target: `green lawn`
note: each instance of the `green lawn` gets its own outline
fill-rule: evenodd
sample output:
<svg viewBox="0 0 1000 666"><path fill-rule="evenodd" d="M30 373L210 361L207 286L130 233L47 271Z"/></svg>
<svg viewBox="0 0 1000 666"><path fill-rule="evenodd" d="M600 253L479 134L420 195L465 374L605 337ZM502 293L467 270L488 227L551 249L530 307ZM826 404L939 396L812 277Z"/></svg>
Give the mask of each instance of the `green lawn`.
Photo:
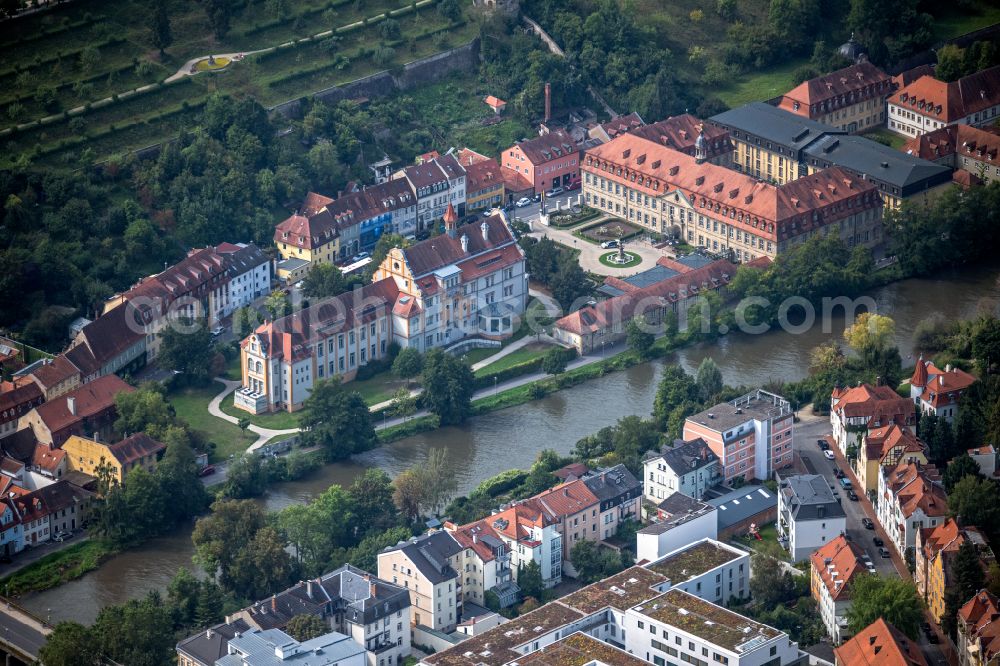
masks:
<svg viewBox="0 0 1000 666"><path fill-rule="evenodd" d="M970 14L968 9L965 13L957 13L936 17L933 26L935 38L940 40L949 39L992 25L1000 21L1000 5L985 3L977 3L975 8L976 14Z"/></svg>
<svg viewBox="0 0 1000 666"><path fill-rule="evenodd" d="M882 128L863 133L865 137L888 145L897 150L901 150L908 138Z"/></svg>
<svg viewBox="0 0 1000 666"><path fill-rule="evenodd" d="M242 381L242 374L241 359L239 355L237 355L227 363L224 378L234 381Z"/></svg>
<svg viewBox="0 0 1000 666"><path fill-rule="evenodd" d="M366 404L371 405L377 404L391 399L394 392L407 384L389 371L385 371L365 380L356 380L344 385L348 389L360 393ZM417 384L411 382L410 389L417 388Z"/></svg>
<svg viewBox="0 0 1000 666"><path fill-rule="evenodd" d="M97 568L105 560L115 554L115 550L100 539L88 539L45 556L8 577L0 579L0 588L8 595L16 597L29 592L45 590L77 578Z"/></svg>
<svg viewBox="0 0 1000 666"><path fill-rule="evenodd" d="M787 61L780 65L757 72L752 72L740 77L738 81L716 91L719 98L731 108L739 107L750 102L767 100L782 94L793 88L795 84L793 76L797 69L808 62L808 58L800 58Z"/></svg>
<svg viewBox="0 0 1000 666"><path fill-rule="evenodd" d="M207 387L191 387L172 392L167 396L176 411L177 416L188 423L208 440L216 445L212 458L214 461L227 459L230 454L242 453L257 436L252 433L243 434L236 425L208 414L208 404L221 389L221 385L214 382Z"/></svg>
<svg viewBox="0 0 1000 666"><path fill-rule="evenodd" d="M777 541L777 529L775 524L771 523L758 529L762 540L758 540L754 538L745 536L736 537L736 540L742 543L748 548L754 551L782 560L789 561L788 554Z"/></svg>
<svg viewBox="0 0 1000 666"><path fill-rule="evenodd" d="M234 404L234 399L231 394L223 400L220 408L226 414L238 418L248 417L253 425L265 428L279 430L298 428L299 425L297 414L281 411L269 414L251 415L247 412L236 408Z"/></svg>
<svg viewBox="0 0 1000 666"><path fill-rule="evenodd" d="M492 363L476 371L475 374L478 377L487 376L514 366L527 362L544 355L553 346L546 343L531 343Z"/></svg>
<svg viewBox="0 0 1000 666"><path fill-rule="evenodd" d="M498 353L503 349L500 348L485 348L473 349L463 354L461 358L470 366Z"/></svg>

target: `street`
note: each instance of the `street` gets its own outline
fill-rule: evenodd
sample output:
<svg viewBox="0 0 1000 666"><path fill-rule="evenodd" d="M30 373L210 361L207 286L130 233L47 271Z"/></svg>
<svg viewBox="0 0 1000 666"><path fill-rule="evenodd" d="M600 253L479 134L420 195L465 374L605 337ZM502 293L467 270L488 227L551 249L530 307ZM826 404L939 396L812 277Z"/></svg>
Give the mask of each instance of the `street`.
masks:
<svg viewBox="0 0 1000 666"><path fill-rule="evenodd" d="M861 492L856 478L830 437L832 428L828 417L813 415L809 405L799 411L800 422L796 424L793 446L795 452L796 470L801 473L813 473L822 475L840 498L847 518L847 536L854 543L859 545L869 556L880 576L899 577L909 580L911 576L905 564L889 543L889 539L875 517L875 511L865 493ZM919 644L928 659L928 663L934 666L943 666L954 662L948 659L942 647L946 640L938 626L931 624L940 642L932 645L923 631L919 631ZM840 489L840 483L833 473L838 466L851 478L860 501L851 501ZM819 438L828 438L836 457L834 461L827 460L817 444ZM892 555L891 558L882 559L872 540L876 535L886 543ZM875 531L865 529L860 520L867 515L875 524ZM933 619L925 612L928 621Z"/></svg>

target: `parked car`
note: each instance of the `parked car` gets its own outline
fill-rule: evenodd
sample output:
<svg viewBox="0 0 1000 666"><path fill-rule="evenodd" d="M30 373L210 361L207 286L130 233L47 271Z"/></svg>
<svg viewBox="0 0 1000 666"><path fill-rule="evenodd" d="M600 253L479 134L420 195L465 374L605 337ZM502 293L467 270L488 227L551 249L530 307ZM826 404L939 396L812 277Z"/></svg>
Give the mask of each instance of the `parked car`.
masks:
<svg viewBox="0 0 1000 666"><path fill-rule="evenodd" d="M528 206L532 203L531 199L527 197L523 197L516 201L515 206L519 208Z"/></svg>
<svg viewBox="0 0 1000 666"><path fill-rule="evenodd" d="M876 547L883 548L884 544L883 540L877 536L873 536L873 542Z"/></svg>
<svg viewBox="0 0 1000 666"><path fill-rule="evenodd" d="M570 183L566 188L567 191L571 191L579 189L581 186L581 181L578 179Z"/></svg>
<svg viewBox="0 0 1000 666"><path fill-rule="evenodd" d="M848 498L852 501L858 501L858 496L852 489L848 489L847 494Z"/></svg>
<svg viewBox="0 0 1000 666"><path fill-rule="evenodd" d="M212 329L211 334L214 337L218 337L220 336L225 332L225 328L221 326L216 326L216 327Z"/></svg>
<svg viewBox="0 0 1000 666"><path fill-rule="evenodd" d="M874 530L874 522L870 519L866 517L861 520L862 524L865 528L870 530Z"/></svg>
<svg viewBox="0 0 1000 666"><path fill-rule="evenodd" d="M555 187L546 192L545 194L547 198L555 197L563 194L564 190L562 187Z"/></svg>
<svg viewBox="0 0 1000 666"><path fill-rule="evenodd" d="M818 438L820 439L817 439L817 443L818 447L822 450L826 450L830 448L826 440L822 438Z"/></svg>
<svg viewBox="0 0 1000 666"><path fill-rule="evenodd" d="M835 456L834 456L833 452L828 449L827 449L822 452L827 459L832 461L835 460Z"/></svg>
<svg viewBox="0 0 1000 666"><path fill-rule="evenodd" d="M848 489L852 488L852 483L845 475L840 477L840 483L843 488Z"/></svg>
<svg viewBox="0 0 1000 666"><path fill-rule="evenodd" d="M890 553L888 549L884 547L880 547L879 550L880 556L884 559L888 559L891 557Z"/></svg>
<svg viewBox="0 0 1000 666"><path fill-rule="evenodd" d="M837 468L834 473L835 477L838 479L842 479L846 476L844 472L841 469Z"/></svg>
<svg viewBox="0 0 1000 666"><path fill-rule="evenodd" d="M71 538L72 538L73 534L71 532L67 531L59 531L61 532L57 532L55 536L59 537L63 540L67 540Z"/></svg>
<svg viewBox="0 0 1000 666"><path fill-rule="evenodd" d="M202 468L198 473L199 476L202 477L210 476L216 472L216 468L212 465L209 464Z"/></svg>
<svg viewBox="0 0 1000 666"><path fill-rule="evenodd" d="M601 243L601 249L608 249L617 248L619 244L617 240L609 240Z"/></svg>
<svg viewBox="0 0 1000 666"><path fill-rule="evenodd" d="M934 644L939 643L939 639L937 634L929 623L925 622L922 627L924 632L927 637L929 643Z"/></svg>

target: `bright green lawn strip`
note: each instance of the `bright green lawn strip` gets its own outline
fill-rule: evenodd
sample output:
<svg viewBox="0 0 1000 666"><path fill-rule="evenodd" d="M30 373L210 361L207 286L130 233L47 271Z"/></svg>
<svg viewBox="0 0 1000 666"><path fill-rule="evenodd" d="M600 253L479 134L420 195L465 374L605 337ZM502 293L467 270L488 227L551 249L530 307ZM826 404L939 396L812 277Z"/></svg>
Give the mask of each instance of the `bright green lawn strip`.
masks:
<svg viewBox="0 0 1000 666"><path fill-rule="evenodd" d="M414 435L435 430L440 426L438 417L434 415L425 416L411 419L404 423L382 429L376 432L381 443L388 443Z"/></svg>
<svg viewBox="0 0 1000 666"><path fill-rule="evenodd" d="M599 256L600 263L608 267L621 268L627 268L636 266L642 263L642 255L629 253L626 248L627 261L623 264L611 260L612 257L618 257L618 252L610 252ZM630 254L631 259L627 258Z"/></svg>
<svg viewBox="0 0 1000 666"><path fill-rule="evenodd" d="M717 96L732 109L750 102L766 100L781 95L794 87L794 74L797 69L808 62L808 58L800 58L786 61L782 64L756 72L749 72L739 78L738 82L715 91Z"/></svg>
<svg viewBox="0 0 1000 666"><path fill-rule="evenodd" d="M759 528L759 532L762 540L744 535L739 535L734 538L739 541L746 547L756 552L764 554L783 561L789 561L788 553L781 546L777 540L777 530L775 525L772 523Z"/></svg>
<svg viewBox="0 0 1000 666"><path fill-rule="evenodd" d="M478 370L474 373L476 377L480 377L487 376L518 365L529 362L544 355L552 346L545 344L531 344L515 351Z"/></svg>
<svg viewBox="0 0 1000 666"><path fill-rule="evenodd" d="M52 588L71 580L78 578L90 571L97 569L101 563L118 552L102 540L91 538L52 553L21 569L10 576L0 579L0 588L9 596L17 596L30 592L36 592Z"/></svg>
<svg viewBox="0 0 1000 666"><path fill-rule="evenodd" d="M198 431L209 441L215 443L216 447L212 456L213 460L224 460L231 454L242 454L257 436L249 432L244 436L238 426L211 415L208 411L208 404L222 388L218 383L213 382L209 387L190 387L173 392L168 395L168 400L173 406L178 417L186 422L193 428Z"/></svg>
<svg viewBox="0 0 1000 666"><path fill-rule="evenodd" d="M977 13L953 14L936 17L933 23L933 30L936 39L940 40L951 39L1000 22L1000 5L991 5L987 3L977 3L974 9Z"/></svg>
<svg viewBox="0 0 1000 666"><path fill-rule="evenodd" d="M297 429L299 424L297 415L286 411L280 411L269 414L252 415L245 411L235 408L234 397L230 395L223 399L220 406L221 412L239 419L247 417L253 425L274 430Z"/></svg>
<svg viewBox="0 0 1000 666"><path fill-rule="evenodd" d="M500 352L502 348L496 348L488 347L469 350L469 351L462 354L460 358L470 366L494 355Z"/></svg>
<svg viewBox="0 0 1000 666"><path fill-rule="evenodd" d="M358 392L367 405L374 405L392 399L393 393L407 384L389 371L385 371L365 380L355 380L346 384L345 387L349 390ZM418 388L415 383L410 383L410 389Z"/></svg>

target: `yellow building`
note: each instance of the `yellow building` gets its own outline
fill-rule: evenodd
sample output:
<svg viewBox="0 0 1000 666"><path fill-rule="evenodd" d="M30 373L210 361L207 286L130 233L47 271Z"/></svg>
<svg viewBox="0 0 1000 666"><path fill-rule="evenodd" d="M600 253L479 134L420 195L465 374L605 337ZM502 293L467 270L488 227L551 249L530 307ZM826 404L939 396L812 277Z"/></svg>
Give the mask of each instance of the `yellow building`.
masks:
<svg viewBox="0 0 1000 666"><path fill-rule="evenodd" d="M904 456L926 465L925 447L909 429L890 424L891 425L869 430L862 446L858 446L858 457L855 463L856 473L863 489L866 493L876 491L878 486L879 466L896 466Z"/></svg>
<svg viewBox="0 0 1000 666"><path fill-rule="evenodd" d="M981 532L975 527L960 527L953 518L948 518L945 522L935 527L917 530L916 538L914 581L936 622L940 622L945 612L945 594L950 584L952 561L961 546L968 541L978 549L984 569L994 560L994 556Z"/></svg>
<svg viewBox="0 0 1000 666"><path fill-rule="evenodd" d="M106 469L116 483L122 484L131 470L141 467L152 473L166 448L165 444L151 438L144 433L137 433L121 441L111 444L80 436L71 436L62 446L70 469L97 477Z"/></svg>
<svg viewBox="0 0 1000 666"><path fill-rule="evenodd" d="M799 116L834 126L849 132L862 132L884 124L886 119L886 99L892 90L892 78L869 62L863 61L831 73L805 81L781 97L778 106Z"/></svg>

